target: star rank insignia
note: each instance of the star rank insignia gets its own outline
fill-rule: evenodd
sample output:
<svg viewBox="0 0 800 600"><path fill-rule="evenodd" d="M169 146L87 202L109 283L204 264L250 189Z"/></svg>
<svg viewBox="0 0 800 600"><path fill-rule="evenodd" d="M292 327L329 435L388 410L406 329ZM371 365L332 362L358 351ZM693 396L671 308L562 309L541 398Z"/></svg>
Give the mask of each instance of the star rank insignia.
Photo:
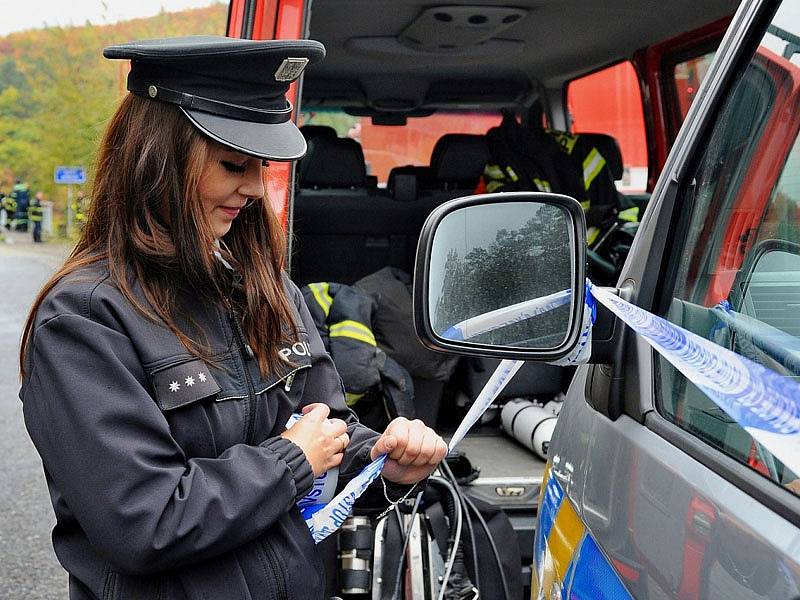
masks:
<svg viewBox="0 0 800 600"><path fill-rule="evenodd" d="M200 358L164 368L157 369L150 374L157 403L162 410L172 410L202 400L216 396L222 390L209 371L207 366Z"/></svg>

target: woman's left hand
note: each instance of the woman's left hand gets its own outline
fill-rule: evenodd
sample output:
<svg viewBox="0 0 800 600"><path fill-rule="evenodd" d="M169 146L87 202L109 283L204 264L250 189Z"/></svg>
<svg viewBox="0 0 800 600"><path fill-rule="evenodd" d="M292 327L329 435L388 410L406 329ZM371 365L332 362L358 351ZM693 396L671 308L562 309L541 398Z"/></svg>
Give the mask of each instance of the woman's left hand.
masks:
<svg viewBox="0 0 800 600"><path fill-rule="evenodd" d="M404 484L413 484L427 477L444 458L447 453L447 446L441 437L419 420L413 421L400 417L391 422L371 450L371 460L375 459L382 454L388 454L388 458L382 472L384 478L395 483Z"/></svg>

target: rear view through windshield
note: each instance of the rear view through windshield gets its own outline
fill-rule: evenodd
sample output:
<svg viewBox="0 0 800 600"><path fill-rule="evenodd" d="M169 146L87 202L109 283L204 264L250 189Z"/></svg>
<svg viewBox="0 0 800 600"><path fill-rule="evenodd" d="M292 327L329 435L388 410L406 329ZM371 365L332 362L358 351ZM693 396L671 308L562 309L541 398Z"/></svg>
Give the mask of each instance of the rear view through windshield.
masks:
<svg viewBox="0 0 800 600"><path fill-rule="evenodd" d="M385 185L390 171L394 167L408 165L429 165L432 151L436 141L444 135L454 133L483 134L501 122L501 115L497 113L475 112L467 111L461 112L437 113L424 117L409 117L406 125L395 126L373 125L370 117L351 116L340 110L308 110L300 113L298 125L323 125L333 127L339 137L349 137L359 142L363 149L367 166L367 174L377 176L379 185Z"/></svg>

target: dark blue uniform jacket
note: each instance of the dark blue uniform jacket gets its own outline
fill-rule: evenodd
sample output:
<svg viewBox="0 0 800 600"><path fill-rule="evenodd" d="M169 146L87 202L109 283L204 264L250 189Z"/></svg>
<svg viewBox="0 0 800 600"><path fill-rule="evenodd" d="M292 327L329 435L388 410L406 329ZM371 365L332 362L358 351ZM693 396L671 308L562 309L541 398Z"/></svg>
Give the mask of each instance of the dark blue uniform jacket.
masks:
<svg viewBox="0 0 800 600"><path fill-rule="evenodd" d="M27 360L28 371L20 392L27 429L41 456L57 520L53 533L54 552L69 574L70 598L137 599L321 599L325 593L323 568L305 524L294 503L309 491L314 474L299 447L279 436L290 414L310 402L326 402L332 415L346 420L351 441L340 469L340 487L369 461L369 452L378 434L359 424L345 405L342 384L313 324L300 292L287 278L284 284L296 310L301 340L281 350L287 362L278 373L262 378L255 360L247 357L225 306L186 297L180 314L191 314L202 329L213 353L214 365L189 355L174 334L140 315L111 282L104 263L71 274L49 293L38 312Z"/></svg>

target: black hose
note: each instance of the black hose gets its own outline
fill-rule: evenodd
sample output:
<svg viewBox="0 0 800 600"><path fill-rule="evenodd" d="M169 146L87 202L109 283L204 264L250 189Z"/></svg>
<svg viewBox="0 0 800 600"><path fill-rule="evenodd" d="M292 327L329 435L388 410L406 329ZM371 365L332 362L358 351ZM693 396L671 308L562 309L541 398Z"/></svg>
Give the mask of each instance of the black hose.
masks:
<svg viewBox="0 0 800 600"><path fill-rule="evenodd" d="M465 496L465 501L475 514L487 537L498 567L505 598L510 598L508 583L506 579L501 559L492 535L485 520L471 499Z"/></svg>
<svg viewBox="0 0 800 600"><path fill-rule="evenodd" d="M476 588L480 591L480 580L477 547L473 527L470 519L468 517L466 522L472 551L473 581ZM468 516L469 514L465 500L465 496L461 492L459 485L453 473L446 460L439 463L445 476L451 481L457 493L459 501L462 505L464 514Z"/></svg>
<svg viewBox="0 0 800 600"><path fill-rule="evenodd" d="M412 527L421 502L422 494L421 490L417 495L413 506L409 523L409 527L406 532L403 527L399 511L395 505L394 510L397 517L399 530L403 536L404 540L400 556L398 562L392 596L392 600L397 599L400 591L400 585L405 558Z"/></svg>

